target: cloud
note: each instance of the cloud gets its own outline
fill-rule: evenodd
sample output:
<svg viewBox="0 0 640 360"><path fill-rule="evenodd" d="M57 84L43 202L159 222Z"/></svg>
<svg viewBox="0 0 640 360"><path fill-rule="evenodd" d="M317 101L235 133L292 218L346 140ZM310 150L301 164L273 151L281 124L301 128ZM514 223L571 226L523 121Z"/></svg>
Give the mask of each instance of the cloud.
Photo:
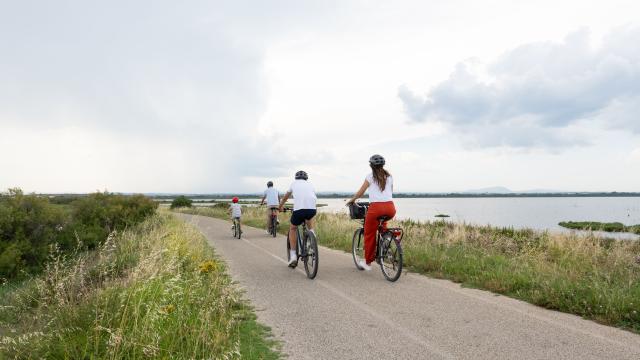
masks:
<svg viewBox="0 0 640 360"><path fill-rule="evenodd" d="M5 135L21 136L25 151L35 154L46 149L26 134L54 130L56 134L72 133L96 140L83 142L76 152L63 152L55 147L47 150L54 153L60 152L61 162L81 162L83 153L96 153L95 165L87 164L87 172L94 166L118 168L118 163L108 155L109 151L94 151L94 146L118 149L126 145L132 155L119 161L135 163L145 159L157 168L176 166L160 155L165 149L158 148L164 143L180 151L180 174L162 173L177 179L159 179L140 175L148 181L134 189L120 188L112 190L131 191L161 188L159 182L175 189L174 183L182 181L195 191L223 190L242 187L242 177L284 173L290 166L291 159L279 152L278 141L259 135L258 123L265 110L269 94L264 66L267 47L289 32L315 25L335 6L332 2L313 1L302 4L296 1L282 0L271 3L236 1L194 1L186 5L168 1L90 3L82 1L61 1L54 4L27 0L3 5L0 18L0 125ZM136 175L113 171L108 173L107 184L125 184L124 178ZM22 175L24 184L37 174L26 171ZM7 144L0 144L0 150L7 151Z"/></svg>
<svg viewBox="0 0 640 360"><path fill-rule="evenodd" d="M560 130L565 131L573 125L586 121L596 121L609 128L617 128L640 133L640 123L636 116L640 105L640 28L624 28L611 33L603 39L603 45L597 48L591 47L588 32L584 30L570 34L560 43L547 42L527 44L507 52L496 61L478 71L471 62L459 63L447 80L436 85L423 96L417 95L404 85L399 88L398 95L403 103L406 114L412 122L442 122L449 125L454 131L466 134L473 133L471 143L481 146L543 147L557 147L583 145L590 142L565 136Z"/></svg>

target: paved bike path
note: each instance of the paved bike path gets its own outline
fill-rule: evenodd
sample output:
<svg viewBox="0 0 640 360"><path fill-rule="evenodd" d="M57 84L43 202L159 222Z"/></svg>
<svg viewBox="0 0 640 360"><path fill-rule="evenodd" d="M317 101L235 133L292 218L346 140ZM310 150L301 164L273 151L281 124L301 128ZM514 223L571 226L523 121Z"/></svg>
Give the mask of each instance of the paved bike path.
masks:
<svg viewBox="0 0 640 360"><path fill-rule="evenodd" d="M246 291L247 296L256 308L259 320L272 328L275 337L283 341L283 351L293 359L362 359L367 358L412 359L640 359L640 335L601 325L570 315L547 310L519 301L480 290L463 288L449 281L432 279L418 274L404 273L397 283L388 283L378 267L369 272L356 270L350 254L320 247L319 272L315 280L308 280L301 265L294 271L286 266L286 252L284 235L274 238L255 228L243 227L243 240L231 238L230 222L208 217L177 214L181 218L195 225L227 263L231 275Z"/></svg>

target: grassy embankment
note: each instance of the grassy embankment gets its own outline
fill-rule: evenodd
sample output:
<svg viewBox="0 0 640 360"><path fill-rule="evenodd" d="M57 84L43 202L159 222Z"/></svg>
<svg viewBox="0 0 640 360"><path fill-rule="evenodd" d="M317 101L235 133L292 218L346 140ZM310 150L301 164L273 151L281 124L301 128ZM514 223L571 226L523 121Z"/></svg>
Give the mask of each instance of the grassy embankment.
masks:
<svg viewBox="0 0 640 360"><path fill-rule="evenodd" d="M405 229L406 234L403 243L406 265L410 270L439 278L449 279L470 287L480 288L526 301L544 307L578 315L606 324L640 333L640 242L605 240L593 236L553 234L531 230L519 230L449 223L441 221L431 222L417 222L408 220L395 223ZM317 217L317 231L321 245L350 252L353 231L358 225L346 215L319 213ZM265 218L265 208L248 208L243 209L243 224L264 228ZM178 211L226 219L228 215L223 205L209 208L182 209ZM284 232L288 225L288 216L281 216L280 232Z"/></svg>
<svg viewBox="0 0 640 360"><path fill-rule="evenodd" d="M258 324L253 313L225 273L225 267L214 255L213 251L198 231L167 214L152 215L140 224L113 235L93 251L83 251L71 254L54 253L39 276L0 286L0 358L66 358L75 359L170 358L174 359L217 358L267 359L279 357L272 349L275 344L269 338L267 329Z"/></svg>
<svg viewBox="0 0 640 360"><path fill-rule="evenodd" d="M559 225L566 228L580 230L598 231L613 232L626 232L638 234L640 235L640 225L635 225L627 226L621 223L617 222L608 223L598 222L579 222L570 221L566 222L560 222Z"/></svg>

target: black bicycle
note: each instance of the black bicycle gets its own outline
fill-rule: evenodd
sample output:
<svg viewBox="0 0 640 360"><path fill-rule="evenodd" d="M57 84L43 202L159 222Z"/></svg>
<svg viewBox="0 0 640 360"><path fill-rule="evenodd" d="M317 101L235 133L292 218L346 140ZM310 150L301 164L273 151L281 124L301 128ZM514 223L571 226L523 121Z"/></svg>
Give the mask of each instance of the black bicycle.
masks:
<svg viewBox="0 0 640 360"><path fill-rule="evenodd" d="M378 218L378 226L376 234L376 261L380 266L384 277L389 281L393 282L399 279L402 272L403 264L403 252L401 242L404 233L402 228L390 228L384 229L383 224L390 219L385 216ZM349 205L350 217L355 220L360 220L362 225L361 227L355 230L352 241L352 254L355 265L359 270L363 270L359 263L364 257L364 225L367 211L370 204L365 202L357 202Z"/></svg>
<svg viewBox="0 0 640 360"><path fill-rule="evenodd" d="M234 217L233 219L232 232L234 238L241 239L242 230L241 229L241 224L239 220L239 219Z"/></svg>
<svg viewBox="0 0 640 360"><path fill-rule="evenodd" d="M315 233L307 229L306 222L302 222L302 230L300 230L300 226L296 227L297 247L297 260L303 260L305 271L309 279L313 279L316 277L318 269L319 255L317 241ZM286 241L287 253L287 260L289 261L290 249L291 251L288 233L287 231ZM292 209L284 208L285 212Z"/></svg>
<svg viewBox="0 0 640 360"><path fill-rule="evenodd" d="M278 236L277 235L278 225L278 221L276 208L270 208L270 214L269 233L274 237Z"/></svg>

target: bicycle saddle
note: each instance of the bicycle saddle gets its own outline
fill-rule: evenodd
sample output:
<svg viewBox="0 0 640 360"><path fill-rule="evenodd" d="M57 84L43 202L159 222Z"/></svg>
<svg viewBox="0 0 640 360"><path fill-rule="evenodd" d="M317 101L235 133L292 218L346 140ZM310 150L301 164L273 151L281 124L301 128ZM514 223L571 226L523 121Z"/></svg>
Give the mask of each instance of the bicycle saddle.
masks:
<svg viewBox="0 0 640 360"><path fill-rule="evenodd" d="M386 216L382 216L377 218L379 222L380 221L387 221L391 219L391 217Z"/></svg>

